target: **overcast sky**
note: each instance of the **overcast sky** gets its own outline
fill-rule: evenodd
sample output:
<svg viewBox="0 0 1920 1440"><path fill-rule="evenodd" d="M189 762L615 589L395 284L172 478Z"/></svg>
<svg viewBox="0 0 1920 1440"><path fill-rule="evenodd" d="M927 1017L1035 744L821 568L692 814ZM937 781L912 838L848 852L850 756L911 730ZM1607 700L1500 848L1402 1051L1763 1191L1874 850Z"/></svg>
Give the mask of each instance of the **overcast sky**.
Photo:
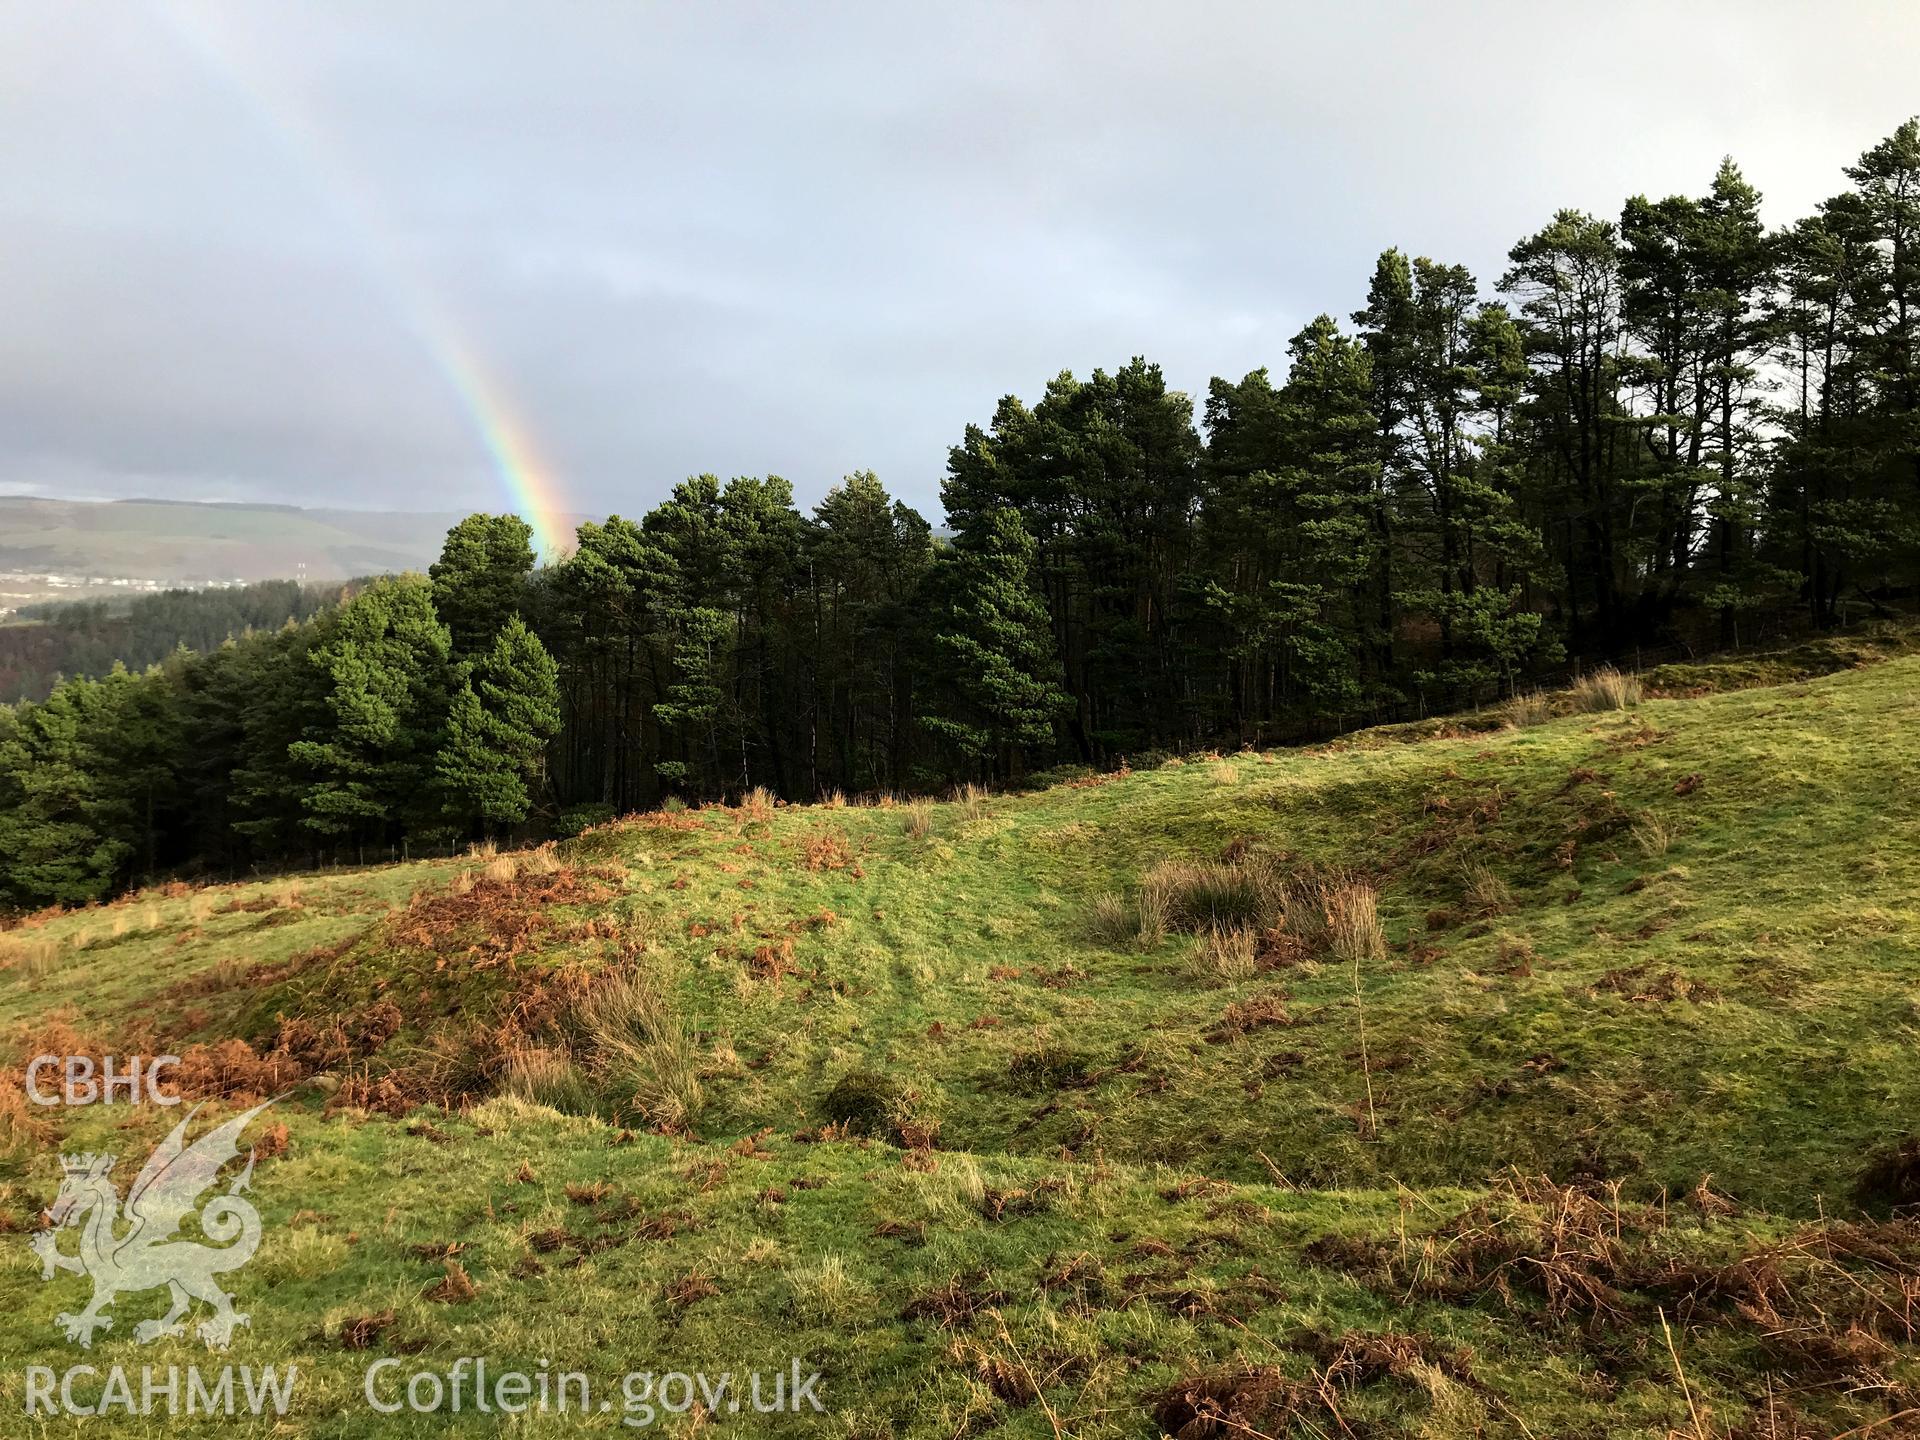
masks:
<svg viewBox="0 0 1920 1440"><path fill-rule="evenodd" d="M1563 205L1615 215L1628 193L1699 192L1730 152L1784 222L1842 186L1841 167L1919 108L1920 7L1909 0L1565 5L1472 3L662 5L584 0L227 4L0 1L0 493L229 499L420 509L505 508L507 495L445 368L456 346L476 358L537 440L571 509L639 514L688 473L785 474L808 504L845 471L867 468L933 515L947 447L1009 391L1033 398L1051 374L1156 358L1175 386L1202 395L1209 376L1284 365L1286 339L1317 312L1356 309L1375 253L1389 245L1469 265L1491 291L1508 247Z"/></svg>

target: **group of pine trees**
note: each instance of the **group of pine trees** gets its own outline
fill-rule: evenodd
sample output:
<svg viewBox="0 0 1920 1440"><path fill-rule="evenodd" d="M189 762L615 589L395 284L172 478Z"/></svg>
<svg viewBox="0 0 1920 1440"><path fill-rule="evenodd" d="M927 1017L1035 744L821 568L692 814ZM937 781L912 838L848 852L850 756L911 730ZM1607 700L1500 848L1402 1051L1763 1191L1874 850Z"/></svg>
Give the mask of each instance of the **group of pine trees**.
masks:
<svg viewBox="0 0 1920 1440"><path fill-rule="evenodd" d="M173 869L237 870L527 829L570 829L597 815L766 786L784 796L917 788L1213 742L1254 742L1511 691L1576 659L1613 658L1680 637L1705 647L1907 607L1920 591L1920 124L1907 123L1848 170L1848 189L1787 230L1767 231L1756 192L1728 162L1701 196L1629 200L1617 222L1567 210L1515 246L1491 296L1464 267L1387 251L1349 324L1321 315L1292 339L1285 374L1211 381L1201 412L1144 359L1083 379L1062 372L1031 407L1011 396L951 449L942 496L950 536L857 473L804 515L780 478L689 479L643 518L582 525L573 555L539 567L517 517L472 516L454 529L430 575L379 579L311 618L132 672L64 682L44 701L0 711L0 902L79 902Z"/></svg>

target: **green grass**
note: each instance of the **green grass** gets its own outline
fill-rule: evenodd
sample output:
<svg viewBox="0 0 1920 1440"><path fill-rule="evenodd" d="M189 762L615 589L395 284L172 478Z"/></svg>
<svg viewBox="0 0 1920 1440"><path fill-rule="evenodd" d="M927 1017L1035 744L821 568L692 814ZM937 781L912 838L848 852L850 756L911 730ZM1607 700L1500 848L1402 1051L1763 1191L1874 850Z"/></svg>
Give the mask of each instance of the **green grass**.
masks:
<svg viewBox="0 0 1920 1440"><path fill-rule="evenodd" d="M1673 1268L1802 1262L1804 1237L1850 1214L1868 1163L1911 1133L1920 1110L1920 659L1898 659L1790 684L1668 699L1515 727L1372 734L1314 751L1230 757L922 812L899 807L708 809L614 823L562 848L565 873L449 891L470 861L305 876L295 905L273 883L124 902L0 936L0 1018L21 1046L50 1016L119 1053L244 1038L265 1052L293 1021L372 1034L283 1104L292 1144L254 1177L268 1237L233 1286L254 1319L230 1358L298 1361L301 1398L277 1435L488 1433L483 1422L381 1418L352 1403L364 1363L388 1352L439 1369L465 1353L528 1369L539 1354L586 1370L774 1368L796 1354L826 1375L827 1420L725 1416L735 1433L1149 1435L1175 1382L1244 1363L1323 1398L1259 1413L1293 1434L1570 1435L1830 1434L1885 1418L1909 1403L1917 1354L1903 1329L1871 1315L1888 1353L1816 1360L1712 1290L1676 1288ZM1501 1179L1538 1175L1564 1186L1614 1181L1635 1265L1596 1259L1623 1304L1597 1311L1474 1271L1480 1204L1535 1218L1557 1203ZM1145 938L1115 915L1166 860L1295 876L1281 927L1259 938L1255 974L1196 964L1192 927ZM98 1110L31 1116L0 1168L0 1212L24 1232L53 1191L55 1146L119 1149L123 1183L173 1116ZM22 1235L0 1246L0 1376L73 1359L51 1320L81 1298L77 1277L42 1285ZM1307 901L1330 875L1371 884L1388 944L1383 959L1334 953ZM563 1055L571 1070L538 1092L578 1115L498 1097L515 1045ZM652 988L624 1051L580 997L637 974ZM187 1363L190 1346L135 1347L126 1332L159 1298L133 1295L89 1361ZM643 1075L663 1014L681 1065L672 1135L645 1132L664 1111ZM340 1105L384 1076L447 1102L402 1119ZM463 1305L420 1298L443 1270L413 1247L452 1244L479 1291ZM1391 1364L1339 1360L1341 1337L1390 1335L1412 1349ZM526 1422L512 1433L617 1432L618 1415ZM371 1350L341 1348L344 1321L395 1312ZM1878 1258L1846 1283L1864 1294L1909 1260ZM817 1135L855 1100L864 1133ZM602 1200L576 1204L565 1186L609 1185ZM198 1433L157 1419L116 1433ZM1885 1230L1888 1256L1920 1250Z"/></svg>

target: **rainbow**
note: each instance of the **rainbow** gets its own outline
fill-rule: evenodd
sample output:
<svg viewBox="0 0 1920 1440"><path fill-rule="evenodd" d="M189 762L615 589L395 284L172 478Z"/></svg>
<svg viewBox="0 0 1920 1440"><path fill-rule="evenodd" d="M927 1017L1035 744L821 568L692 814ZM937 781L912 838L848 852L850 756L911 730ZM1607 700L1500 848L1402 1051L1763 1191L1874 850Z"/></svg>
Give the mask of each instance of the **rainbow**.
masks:
<svg viewBox="0 0 1920 1440"><path fill-rule="evenodd" d="M268 71L250 55L239 37L203 12L191 14L171 0L152 0L153 14L184 51L248 109L304 173L317 194L356 241L372 276L405 328L415 337L472 429L516 511L531 524L536 553L546 561L570 551L573 539L552 465L546 462L505 388L426 283L404 261L390 227L382 222L375 195L294 95L263 83Z"/></svg>

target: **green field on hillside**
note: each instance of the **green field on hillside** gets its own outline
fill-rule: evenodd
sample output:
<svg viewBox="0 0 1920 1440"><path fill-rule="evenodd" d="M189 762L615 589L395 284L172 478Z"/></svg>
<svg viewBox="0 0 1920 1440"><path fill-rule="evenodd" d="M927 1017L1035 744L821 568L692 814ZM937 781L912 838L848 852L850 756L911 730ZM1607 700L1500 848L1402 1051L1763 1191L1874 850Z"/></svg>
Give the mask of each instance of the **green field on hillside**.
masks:
<svg viewBox="0 0 1920 1440"><path fill-rule="evenodd" d="M8 1147L0 1165L0 1409L20 1415L26 1366L297 1365L298 1392L281 1420L115 1418L116 1434L622 1434L624 1371L819 1371L823 1415L652 1414L662 1432L881 1436L1826 1436L1906 1433L1920 1414L1920 1223L1903 1217L1920 1184L1920 658L1801 680L1567 715L1567 704L1367 735L1312 751L1229 755L931 804L714 807L636 816L542 850L142 895L0 933L0 1026L16 1077L33 1054L178 1054L200 1126L285 1092L251 1132L260 1252L225 1281L250 1321L219 1358L188 1333L140 1346L132 1329L165 1307L163 1293L125 1294L85 1353L55 1323L86 1300L81 1276L44 1281L28 1237L60 1184L59 1152L114 1150L121 1190L183 1112L131 1106L41 1109L0 1091ZM539 1416L376 1414L361 1395L367 1365L444 1373L459 1358L589 1372L610 1409ZM1782 677L1689 666L1672 691ZM70 1433L75 1421L30 1419L24 1434Z"/></svg>

